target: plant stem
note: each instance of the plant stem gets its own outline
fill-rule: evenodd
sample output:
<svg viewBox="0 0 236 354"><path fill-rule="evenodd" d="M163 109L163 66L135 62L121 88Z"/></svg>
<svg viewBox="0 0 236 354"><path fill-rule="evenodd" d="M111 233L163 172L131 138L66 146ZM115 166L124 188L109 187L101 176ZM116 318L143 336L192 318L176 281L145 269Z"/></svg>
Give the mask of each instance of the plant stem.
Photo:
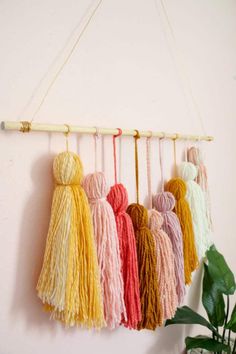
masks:
<svg viewBox="0 0 236 354"><path fill-rule="evenodd" d="M226 328L225 327L228 321L229 311L229 295L227 295L227 306L226 315L225 319L223 332L222 339L222 343L224 343L225 335Z"/></svg>
<svg viewBox="0 0 236 354"><path fill-rule="evenodd" d="M236 340L235 338L234 345L233 349L232 354L235 354L236 352Z"/></svg>
<svg viewBox="0 0 236 354"><path fill-rule="evenodd" d="M228 339L228 345L230 345L230 340L231 334L231 330L229 330Z"/></svg>

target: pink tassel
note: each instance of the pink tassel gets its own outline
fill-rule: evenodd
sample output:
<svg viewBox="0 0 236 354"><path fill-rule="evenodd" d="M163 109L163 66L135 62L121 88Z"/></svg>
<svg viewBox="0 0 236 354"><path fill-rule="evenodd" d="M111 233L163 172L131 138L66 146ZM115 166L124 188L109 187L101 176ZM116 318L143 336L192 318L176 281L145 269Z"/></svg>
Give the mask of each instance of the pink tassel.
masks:
<svg viewBox="0 0 236 354"><path fill-rule="evenodd" d="M187 154L187 160L195 165L198 169L198 174L195 180L200 186L202 189L204 194L206 205L206 210L209 229L211 230L213 229L212 225L211 210L210 196L208 184L208 179L206 166L205 166L203 161L202 154L199 148L193 147L192 147L188 149Z"/></svg>
<svg viewBox="0 0 236 354"><path fill-rule="evenodd" d="M181 228L178 218L174 212L172 211L175 205L175 200L173 195L169 192L161 192L154 197L153 202L155 208L162 214L163 220L162 228L166 233L169 237L171 241L174 254L175 275L176 279L176 290L178 298L178 305L182 305L186 291L185 286L184 268L183 253L183 240Z"/></svg>
<svg viewBox="0 0 236 354"><path fill-rule="evenodd" d="M103 292L104 314L107 325L110 329L113 329L120 325L122 319L126 319L126 311L124 303L124 288L121 270L121 266L119 244L114 214L110 204L106 201L107 187L104 174L101 172L96 172L86 176L83 183L84 188L88 197L91 209L93 221L95 238L97 248L98 260L100 270L101 284Z"/></svg>
<svg viewBox="0 0 236 354"><path fill-rule="evenodd" d="M161 305L163 310L163 314L164 320L170 319L174 316L176 309L178 305L178 300L176 292L176 285L175 272L174 257L172 245L170 240L168 236L161 228L163 223L163 219L160 213L153 209L148 211L149 219L149 228L150 228L155 240L157 255L157 275L159 287Z"/></svg>
<svg viewBox="0 0 236 354"><path fill-rule="evenodd" d="M122 184L115 184L111 188L107 198L108 201L111 205L115 214L118 235L120 247L120 251L124 284L124 297L127 314L127 320L122 319L122 323L127 327L131 329L137 329L138 322L141 322L141 310L139 288L139 283L137 259L136 242L132 222L130 216L126 212L128 205L128 196L127 191Z"/></svg>

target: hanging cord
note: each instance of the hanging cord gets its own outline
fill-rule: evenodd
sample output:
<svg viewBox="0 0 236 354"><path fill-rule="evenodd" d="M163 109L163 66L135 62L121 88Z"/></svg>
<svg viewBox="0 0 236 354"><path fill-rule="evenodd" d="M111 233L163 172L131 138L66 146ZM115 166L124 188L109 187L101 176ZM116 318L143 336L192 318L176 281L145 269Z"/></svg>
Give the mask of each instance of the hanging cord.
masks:
<svg viewBox="0 0 236 354"><path fill-rule="evenodd" d="M98 170L98 159L97 144L98 140L100 137L100 135L98 131L98 127L95 127L96 131L93 136L94 136L94 152L95 156L94 160L95 166L94 164L95 168L95 172L99 171Z"/></svg>
<svg viewBox="0 0 236 354"><path fill-rule="evenodd" d="M163 140L165 137L165 133L163 133L163 137L159 138L158 143L159 141L159 161L160 165L161 181L161 192L164 192L164 181L163 164Z"/></svg>
<svg viewBox="0 0 236 354"><path fill-rule="evenodd" d="M152 133L150 130L150 136L146 138L146 156L147 174L148 192L148 209L151 210L152 208L152 192L151 175L151 160L150 162L151 156L151 143Z"/></svg>
<svg viewBox="0 0 236 354"><path fill-rule="evenodd" d="M136 201L138 205L139 203L139 170L138 153L138 147L137 140L140 139L140 134L138 130L135 130L136 134L134 137L135 147L135 170L136 186Z"/></svg>
<svg viewBox="0 0 236 354"><path fill-rule="evenodd" d="M68 139L70 132L71 132L70 127L68 124L64 124L67 129L67 133L66 131L64 134L66 138L66 150L68 153L69 149L69 144Z"/></svg>
<svg viewBox="0 0 236 354"><path fill-rule="evenodd" d="M117 163L116 146L116 138L122 135L122 130L120 128L116 128L118 129L118 134L114 135L113 136L113 154L114 168L114 172L115 184L117 184Z"/></svg>
<svg viewBox="0 0 236 354"><path fill-rule="evenodd" d="M39 104L34 112L32 117L31 122L32 123L35 117L44 103L51 89L55 83L65 66L68 62L76 48L89 25L92 19L101 5L103 0L99 0L98 4L95 7L91 13L89 17L85 23L84 26L76 39L76 40L63 62L56 72L49 84Z"/></svg>
<svg viewBox="0 0 236 354"><path fill-rule="evenodd" d="M177 166L176 151L176 141L178 138L178 134L176 134L175 138L171 139L173 140L173 144L174 160L174 177L177 177Z"/></svg>
<svg viewBox="0 0 236 354"><path fill-rule="evenodd" d="M159 0L161 5L162 10L171 35L175 48L177 54L176 55L177 61L178 61L177 65L179 66L181 74L182 74L182 79L186 81L188 91L197 115L200 125L201 128L204 135L206 134L206 132L199 106L195 97L192 87L189 75L188 74L188 70L187 70L184 58L183 52L181 52L178 43L173 26L172 25L169 17L165 0Z"/></svg>

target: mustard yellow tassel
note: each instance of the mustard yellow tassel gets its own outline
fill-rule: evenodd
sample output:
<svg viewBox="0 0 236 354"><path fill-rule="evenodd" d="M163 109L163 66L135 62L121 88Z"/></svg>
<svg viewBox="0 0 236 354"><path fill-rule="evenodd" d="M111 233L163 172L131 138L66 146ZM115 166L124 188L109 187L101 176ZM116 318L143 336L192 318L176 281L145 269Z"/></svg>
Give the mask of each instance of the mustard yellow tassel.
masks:
<svg viewBox="0 0 236 354"><path fill-rule="evenodd" d="M63 152L56 157L54 161L53 168L55 183L56 184L53 197L50 222L43 264L37 287L37 291L38 295L44 304L45 310L52 312L52 318L62 321L67 326L79 325L88 328L101 328L104 324L103 308L100 283L99 280L99 271L94 241L93 230L89 205L84 191L80 184L83 177L83 169L79 156L71 152Z"/></svg>

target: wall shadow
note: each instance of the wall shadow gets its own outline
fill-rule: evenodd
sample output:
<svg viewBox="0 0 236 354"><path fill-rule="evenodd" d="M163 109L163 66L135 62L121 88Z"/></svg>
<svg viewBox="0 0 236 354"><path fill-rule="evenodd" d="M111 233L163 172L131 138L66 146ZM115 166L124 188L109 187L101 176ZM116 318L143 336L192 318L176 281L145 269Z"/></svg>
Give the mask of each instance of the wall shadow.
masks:
<svg viewBox="0 0 236 354"><path fill-rule="evenodd" d="M51 203L52 199L53 189L52 164L54 155L47 153L34 162L31 171L31 175L34 186L33 192L26 204L23 212L19 238L17 263L14 292L10 314L11 321L13 326L17 319L24 319L27 331L35 327L40 331L44 329L48 332L55 332L56 327L55 322L49 320L49 314L45 313L42 308L42 304L36 293L36 286L42 264L50 216Z"/></svg>

